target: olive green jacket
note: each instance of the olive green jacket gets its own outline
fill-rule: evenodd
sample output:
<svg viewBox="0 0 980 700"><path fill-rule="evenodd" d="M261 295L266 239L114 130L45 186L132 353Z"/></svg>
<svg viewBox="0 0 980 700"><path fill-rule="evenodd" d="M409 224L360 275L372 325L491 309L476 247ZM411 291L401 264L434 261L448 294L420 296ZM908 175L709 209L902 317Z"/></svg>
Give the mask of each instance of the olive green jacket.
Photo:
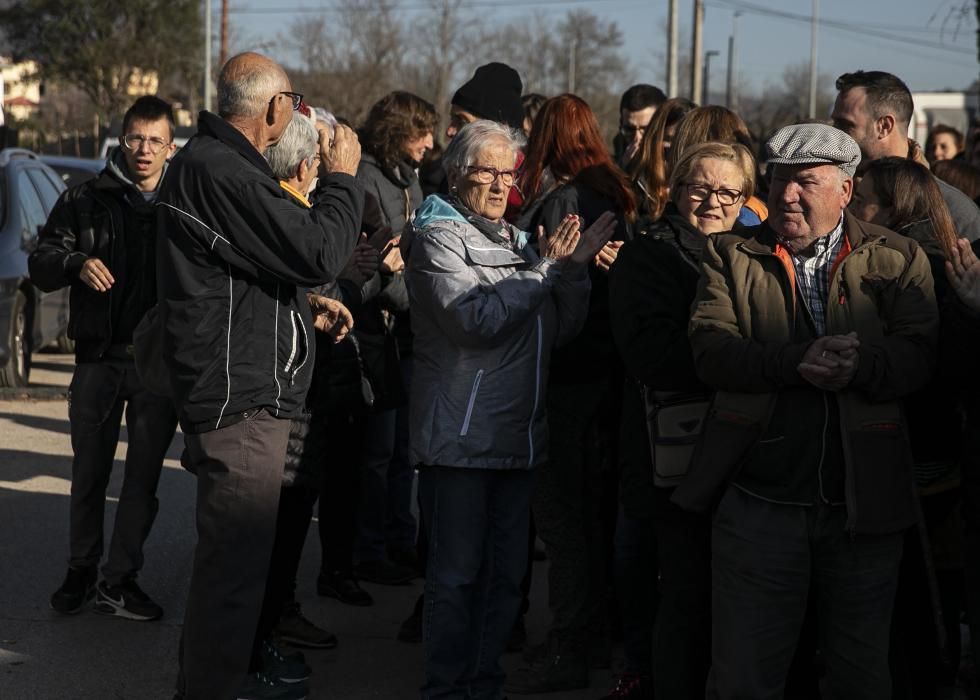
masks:
<svg viewBox="0 0 980 700"><path fill-rule="evenodd" d="M930 381L935 360L939 320L928 259L915 242L882 227L863 222L844 211L845 242L832 269L826 316L826 334L835 335L856 331L860 341L857 372L848 386L837 394L845 463L845 489L849 531L866 533L896 532L915 522L911 455L901 400ZM807 384L797 369L810 342L800 342L794 330L799 309L793 262L766 223L739 231L710 237L702 259L702 270L689 328L699 378L718 391L687 480L677 490L673 499L682 507L704 510L720 496L721 487L733 478L765 431L779 391Z"/></svg>

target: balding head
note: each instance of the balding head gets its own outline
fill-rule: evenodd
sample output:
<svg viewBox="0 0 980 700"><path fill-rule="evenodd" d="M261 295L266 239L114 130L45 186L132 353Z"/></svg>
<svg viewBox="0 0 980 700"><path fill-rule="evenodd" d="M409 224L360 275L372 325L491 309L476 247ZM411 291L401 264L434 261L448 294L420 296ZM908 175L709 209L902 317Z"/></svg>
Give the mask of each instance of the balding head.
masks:
<svg viewBox="0 0 980 700"><path fill-rule="evenodd" d="M261 117L267 108L270 100L279 92L291 90L291 84L285 72L277 63L266 57L254 52L246 52L230 58L222 68L217 87L218 114L225 119L253 119Z"/></svg>

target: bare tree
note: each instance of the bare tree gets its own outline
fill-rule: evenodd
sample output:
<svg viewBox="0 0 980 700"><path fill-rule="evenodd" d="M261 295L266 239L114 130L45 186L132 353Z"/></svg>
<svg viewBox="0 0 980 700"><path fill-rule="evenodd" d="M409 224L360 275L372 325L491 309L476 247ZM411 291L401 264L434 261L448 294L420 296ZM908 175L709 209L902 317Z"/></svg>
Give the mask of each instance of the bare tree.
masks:
<svg viewBox="0 0 980 700"><path fill-rule="evenodd" d="M186 77L194 74L200 54L202 24L198 2L194 0L128 0L124 3L107 0L16 0L0 10L0 23L7 43L17 59L32 59L38 63L38 79L75 86L90 98L102 124L108 124L112 117L120 115L132 99L127 90L133 81L154 71L161 80L178 73Z"/></svg>

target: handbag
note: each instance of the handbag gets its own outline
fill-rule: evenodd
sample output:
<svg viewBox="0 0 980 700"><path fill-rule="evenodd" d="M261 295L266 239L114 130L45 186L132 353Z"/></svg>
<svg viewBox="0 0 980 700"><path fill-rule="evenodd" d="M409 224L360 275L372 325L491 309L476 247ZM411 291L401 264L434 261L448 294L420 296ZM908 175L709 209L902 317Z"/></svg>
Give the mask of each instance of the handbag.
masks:
<svg viewBox="0 0 980 700"><path fill-rule="evenodd" d="M641 385L641 391L644 401L651 458L654 471L654 485L660 487L673 487L678 485L689 470L697 444L703 431L711 400L710 394L699 392L660 391Z"/></svg>

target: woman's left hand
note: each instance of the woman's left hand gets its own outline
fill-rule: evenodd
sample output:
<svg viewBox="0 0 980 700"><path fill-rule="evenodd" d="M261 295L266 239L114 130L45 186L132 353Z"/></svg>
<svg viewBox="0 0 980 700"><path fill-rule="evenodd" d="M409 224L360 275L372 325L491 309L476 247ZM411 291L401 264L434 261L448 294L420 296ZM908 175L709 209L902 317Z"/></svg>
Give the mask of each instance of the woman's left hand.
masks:
<svg viewBox="0 0 980 700"><path fill-rule="evenodd" d="M957 295L965 305L975 312L980 312L980 261L974 253L968 239L959 238L950 252L950 258L945 264L946 276Z"/></svg>
<svg viewBox="0 0 980 700"><path fill-rule="evenodd" d="M623 245L624 241L608 241L595 257L594 261L597 267L604 272L609 272L618 255L618 251Z"/></svg>
<svg viewBox="0 0 980 700"><path fill-rule="evenodd" d="M616 216L611 210L602 214L592 225L581 234L578 245L570 258L571 262L578 264L585 264L591 261L607 243L614 232L616 227Z"/></svg>

